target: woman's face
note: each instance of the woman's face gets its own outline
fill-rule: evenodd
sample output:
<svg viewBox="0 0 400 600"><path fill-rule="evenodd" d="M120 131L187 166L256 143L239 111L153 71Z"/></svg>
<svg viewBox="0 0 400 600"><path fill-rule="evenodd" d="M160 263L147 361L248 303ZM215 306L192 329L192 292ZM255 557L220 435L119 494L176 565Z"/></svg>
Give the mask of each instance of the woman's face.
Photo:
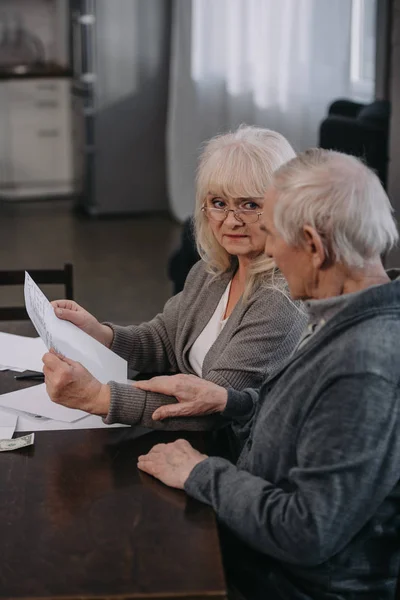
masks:
<svg viewBox="0 0 400 600"><path fill-rule="evenodd" d="M264 198L233 198L216 195L209 193L206 197L204 204L206 208L205 213L212 231L215 237L222 247L230 254L239 257L243 257L252 258L259 255L264 251L266 238L265 232L261 231L258 213L263 212ZM242 220L240 214L235 215L231 210L245 210L250 219L255 220L255 222L247 223ZM214 211L209 209L219 209L222 211L216 214L219 218L226 217L221 222L213 218ZM232 212L224 213L222 209L227 209ZM243 219L247 218L243 215Z"/></svg>

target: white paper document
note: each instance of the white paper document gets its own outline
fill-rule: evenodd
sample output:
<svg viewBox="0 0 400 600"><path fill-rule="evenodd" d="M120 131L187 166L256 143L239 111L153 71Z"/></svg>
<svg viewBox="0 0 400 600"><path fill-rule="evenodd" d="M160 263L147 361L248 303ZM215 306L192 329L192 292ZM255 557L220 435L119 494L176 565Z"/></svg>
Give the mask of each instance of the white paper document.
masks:
<svg viewBox="0 0 400 600"><path fill-rule="evenodd" d="M11 439L13 435L17 425L18 420L18 416L5 411L0 410L0 439Z"/></svg>
<svg viewBox="0 0 400 600"><path fill-rule="evenodd" d="M94 415L88 415L71 423L44 418L38 419L31 415L24 413L19 413L16 431L19 432L25 432L49 430L95 429L102 428L112 428L131 427L127 425L118 424L108 425L104 423L101 417ZM144 430L144 428L137 428Z"/></svg>
<svg viewBox="0 0 400 600"><path fill-rule="evenodd" d="M48 350L40 337L36 338L30 338L22 336L0 332L0 366L7 368L21 371L25 370L42 371L43 366L42 357Z"/></svg>
<svg viewBox="0 0 400 600"><path fill-rule="evenodd" d="M26 272L24 292L26 308L30 318L47 348L53 348L64 356L80 363L95 377L102 383L106 383L111 380L124 383L127 381L127 362L74 325L69 322L58 319L54 313L53 307L29 275Z"/></svg>
<svg viewBox="0 0 400 600"><path fill-rule="evenodd" d="M45 383L35 386L0 395L0 408L2 407L35 415L43 416L47 418L70 423L79 419L89 414L81 410L71 409L52 402L47 393Z"/></svg>
<svg viewBox="0 0 400 600"><path fill-rule="evenodd" d="M3 414L9 417L12 421L16 423L15 432L22 432L65 430L102 429L117 428L128 428L133 429L129 436L131 440L154 430L142 427L116 423L109 425L105 424L100 416L92 415L88 415L73 422L58 421L49 418L41 417L8 408L0 410L0 415ZM2 439L10 439L3 437Z"/></svg>

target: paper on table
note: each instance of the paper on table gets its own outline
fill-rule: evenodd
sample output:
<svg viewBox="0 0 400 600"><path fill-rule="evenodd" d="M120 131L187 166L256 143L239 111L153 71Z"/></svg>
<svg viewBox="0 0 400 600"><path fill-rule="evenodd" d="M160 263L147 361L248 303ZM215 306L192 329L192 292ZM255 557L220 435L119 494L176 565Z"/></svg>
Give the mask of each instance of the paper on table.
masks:
<svg viewBox="0 0 400 600"><path fill-rule="evenodd" d="M28 413L34 415L40 415L48 418L71 423L89 414L81 410L71 409L52 402L47 393L45 383L35 386L0 395L0 407L8 408Z"/></svg>
<svg viewBox="0 0 400 600"><path fill-rule="evenodd" d="M16 431L19 432L24 432L50 430L74 430L108 428L121 428L132 427L128 425L116 424L108 425L104 423L101 417L93 415L89 415L72 423L68 423L51 419L42 419L38 420L31 416L24 413L19 415ZM139 427L133 428L142 434L143 434L152 430Z"/></svg>
<svg viewBox="0 0 400 600"><path fill-rule="evenodd" d="M0 439L11 439L13 435L17 425L18 417L17 415L11 414L5 411L0 410Z"/></svg>
<svg viewBox="0 0 400 600"><path fill-rule="evenodd" d="M50 419L37 419L33 416L25 413L20 413L18 417L17 432L39 431L46 430L61 430L84 429L116 427L129 427L126 425L119 424L107 425L103 422L101 417L94 415L88 415L71 423Z"/></svg>
<svg viewBox="0 0 400 600"><path fill-rule="evenodd" d="M0 365L8 369L21 370L27 370L42 371L43 367L42 356L47 352L47 348L41 338L32 338L11 334L0 332Z"/></svg>
<svg viewBox="0 0 400 600"><path fill-rule="evenodd" d="M37 331L48 349L53 348L58 352L66 357L79 362L95 377L102 383L106 383L111 380L125 383L127 379L127 362L74 325L69 322L58 319L54 313L53 307L29 275L25 272L25 285L24 289L26 309Z"/></svg>
<svg viewBox="0 0 400 600"><path fill-rule="evenodd" d="M150 432L154 430L138 426L132 426L124 424L117 424L108 425L104 423L101 417L94 415L88 415L75 421L70 423L37 416L29 414L25 412L15 410L8 408L1 410L5 414L9 414L18 420L15 432L25 432L49 430L74 430L108 428L130 428L134 431L133 438L130 433L130 440Z"/></svg>

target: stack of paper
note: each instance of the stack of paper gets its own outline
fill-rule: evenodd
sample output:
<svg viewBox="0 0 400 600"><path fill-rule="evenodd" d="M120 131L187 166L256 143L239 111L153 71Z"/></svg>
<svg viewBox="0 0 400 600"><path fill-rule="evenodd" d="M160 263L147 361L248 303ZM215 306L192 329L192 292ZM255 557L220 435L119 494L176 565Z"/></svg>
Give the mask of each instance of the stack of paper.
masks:
<svg viewBox="0 0 400 600"><path fill-rule="evenodd" d="M6 394L0 395L0 439L9 439L2 432L2 428L10 427L14 424L14 428L17 432L45 430L97 428L110 427L122 427L123 425L117 424L110 426L106 425L100 416L90 415L83 411L72 409L53 403L47 394L45 384L41 384Z"/></svg>
<svg viewBox="0 0 400 600"><path fill-rule="evenodd" d="M11 439L17 426L18 416L14 414L11 414L5 411L0 410L0 439Z"/></svg>
<svg viewBox="0 0 400 600"><path fill-rule="evenodd" d="M51 304L26 272L25 285L25 302L28 314L40 336L39 338L28 338L4 333L0 334L0 368L9 368L22 371L26 370L43 371L42 356L51 348L68 358L79 362L95 377L103 384L111 380L123 383L127 383L127 362L71 323L57 318ZM91 415L83 411L68 408L52 402L47 393L45 384L23 389L6 394L0 395L0 439L7 439L1 435L3 430L4 436L9 435L13 426L18 431L33 431L43 429L75 429L101 427L108 427L100 417Z"/></svg>
<svg viewBox="0 0 400 600"><path fill-rule="evenodd" d="M31 338L10 334L0 332L0 370L4 370L9 369L20 372L27 370L42 371L43 366L42 357L48 350L40 337L36 338Z"/></svg>

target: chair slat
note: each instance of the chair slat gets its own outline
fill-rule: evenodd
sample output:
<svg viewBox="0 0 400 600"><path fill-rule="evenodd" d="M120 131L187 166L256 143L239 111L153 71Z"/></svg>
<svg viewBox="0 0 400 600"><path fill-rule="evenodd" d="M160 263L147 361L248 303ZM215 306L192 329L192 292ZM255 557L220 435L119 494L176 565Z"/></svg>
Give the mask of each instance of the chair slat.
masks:
<svg viewBox="0 0 400 600"><path fill-rule="evenodd" d="M73 265L70 263L66 263L63 269L37 269L27 270L35 282L40 285L64 285L64 298L73 300ZM0 270L0 286L4 286L23 285L25 280L25 270ZM29 318L25 308L20 306L12 307L0 307L0 321L25 320Z"/></svg>
<svg viewBox="0 0 400 600"><path fill-rule="evenodd" d="M29 319L28 313L24 307L0 307L0 321L6 321L25 320Z"/></svg>

